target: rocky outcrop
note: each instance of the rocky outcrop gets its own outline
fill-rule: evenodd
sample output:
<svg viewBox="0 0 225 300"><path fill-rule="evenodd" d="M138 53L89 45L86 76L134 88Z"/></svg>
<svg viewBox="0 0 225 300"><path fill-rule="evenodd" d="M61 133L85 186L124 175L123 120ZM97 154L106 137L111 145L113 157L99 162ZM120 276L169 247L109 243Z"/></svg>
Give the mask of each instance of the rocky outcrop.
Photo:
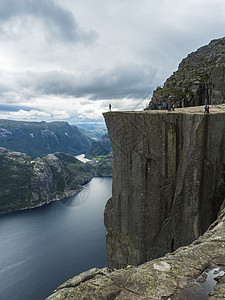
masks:
<svg viewBox="0 0 225 300"><path fill-rule="evenodd" d="M50 154L43 158L37 158L33 160L25 154L8 150L4 148L0 148L0 170L1 174L0 179L0 213L4 213L22 209L36 207L50 202L51 201L71 196L75 194L82 189L82 184L86 183L92 178L95 171L94 166L80 162L72 155L60 153Z"/></svg>
<svg viewBox="0 0 225 300"><path fill-rule="evenodd" d="M163 87L159 87L154 91L153 96L149 105L149 108L153 108L157 105L164 102L170 105L174 103L176 107L181 107L202 105L209 104L219 104L224 103L225 95L225 38L221 38L210 42L209 44L200 48L195 52L188 55L187 58L183 59L179 66L177 71L173 73L173 75L167 79Z"/></svg>
<svg viewBox="0 0 225 300"><path fill-rule="evenodd" d="M161 256L173 251L183 245L187 245L199 237L216 218L225 197L225 105L212 107L210 114L204 114L204 107L199 107L180 109L174 112L160 111L126 112L109 112L104 114L114 154L113 185L112 198L108 201L105 211L105 224L107 231L107 254L109 267L119 268L128 265L138 265L147 261Z"/></svg>
<svg viewBox="0 0 225 300"><path fill-rule="evenodd" d="M147 299L155 300L198 299L219 300L225 299L225 224L225 210L219 218L209 229L205 234L189 246L177 249L174 253L170 253L163 257L143 264L138 267L129 266L125 269L118 270L100 269L93 269L83 273L69 280L58 288L47 300L61 299L92 300L107 300L111 299L124 300Z"/></svg>

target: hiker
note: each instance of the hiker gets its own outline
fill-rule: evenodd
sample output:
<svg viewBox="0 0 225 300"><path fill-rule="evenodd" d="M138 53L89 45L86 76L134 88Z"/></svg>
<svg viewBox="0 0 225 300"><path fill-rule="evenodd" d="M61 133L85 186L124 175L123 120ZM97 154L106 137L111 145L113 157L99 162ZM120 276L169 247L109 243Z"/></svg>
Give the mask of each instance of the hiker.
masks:
<svg viewBox="0 0 225 300"><path fill-rule="evenodd" d="M204 114L207 113L207 107L208 107L206 103L205 108Z"/></svg>
<svg viewBox="0 0 225 300"><path fill-rule="evenodd" d="M111 112L111 104L109 104L109 109Z"/></svg>
<svg viewBox="0 0 225 300"><path fill-rule="evenodd" d="M207 113L209 113L209 108L210 108L207 104Z"/></svg>
<svg viewBox="0 0 225 300"><path fill-rule="evenodd" d="M173 102L172 107L173 112L175 110L175 106Z"/></svg>

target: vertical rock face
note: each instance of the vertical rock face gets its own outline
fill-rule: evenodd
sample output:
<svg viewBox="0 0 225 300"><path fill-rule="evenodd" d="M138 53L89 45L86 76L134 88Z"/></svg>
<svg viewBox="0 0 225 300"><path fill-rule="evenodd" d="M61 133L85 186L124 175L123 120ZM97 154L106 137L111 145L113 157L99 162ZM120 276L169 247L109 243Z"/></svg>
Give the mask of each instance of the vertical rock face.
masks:
<svg viewBox="0 0 225 300"><path fill-rule="evenodd" d="M105 224L107 231L107 253L109 266L118 268L129 264L138 265L146 261L163 255L168 252L172 252L181 245L187 245L203 233L216 218L221 205L225 198L225 108L222 106L207 116L200 112L193 112L190 108L171 113L154 111L134 112L109 112L104 114L114 154L113 189L112 198L108 201L105 211Z"/></svg>

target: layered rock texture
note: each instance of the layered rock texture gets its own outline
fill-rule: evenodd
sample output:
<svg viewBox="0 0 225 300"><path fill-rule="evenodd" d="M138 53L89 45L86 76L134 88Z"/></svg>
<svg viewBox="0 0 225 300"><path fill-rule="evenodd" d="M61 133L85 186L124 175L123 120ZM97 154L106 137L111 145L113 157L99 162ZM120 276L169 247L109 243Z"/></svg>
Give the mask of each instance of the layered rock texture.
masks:
<svg viewBox="0 0 225 300"><path fill-rule="evenodd" d="M109 267L119 268L128 265L138 265L147 261L161 256L173 251L183 245L187 245L204 233L210 224L215 220L225 198L225 105L213 106L209 114L204 114L204 107L199 107L179 109L174 112L160 111L126 112L109 112L104 114L109 133L114 155L113 185L112 198L108 201L105 211L105 224L107 231L107 254Z"/></svg>
<svg viewBox="0 0 225 300"><path fill-rule="evenodd" d="M177 249L174 253L170 253L163 257L143 264L138 267L129 266L125 269L118 270L100 269L93 269L83 273L69 280L58 288L47 300L62 299L108 300L112 299L123 300L134 300L138 299L155 300L173 300L196 299L220 300L225 299L225 235L225 209L218 219L209 229L205 234L189 246Z"/></svg>
<svg viewBox="0 0 225 300"><path fill-rule="evenodd" d="M172 76L168 78L163 87L159 87L154 91L152 99L149 106L153 108L157 105L164 102L170 104L174 103L176 107L182 107L209 104L217 104L224 103L225 93L225 38L221 38L210 42L209 44L198 49L197 51L190 54L181 62L176 72L174 72Z"/></svg>

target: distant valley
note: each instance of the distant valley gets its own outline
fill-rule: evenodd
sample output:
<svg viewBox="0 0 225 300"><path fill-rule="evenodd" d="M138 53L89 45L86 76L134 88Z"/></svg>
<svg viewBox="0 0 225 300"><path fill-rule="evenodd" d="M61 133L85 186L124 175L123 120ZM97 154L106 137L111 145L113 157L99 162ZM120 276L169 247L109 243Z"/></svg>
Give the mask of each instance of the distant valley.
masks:
<svg viewBox="0 0 225 300"><path fill-rule="evenodd" d="M45 122L25 122L9 120L0 120L0 146L11 150L25 153L33 158L46 155L50 153L58 152L62 152L74 155L86 152L91 145L92 139L81 131L74 125L70 125L66 122L53 122L49 123Z"/></svg>
<svg viewBox="0 0 225 300"><path fill-rule="evenodd" d="M99 129L92 130L82 129L64 122L21 122L9 120L0 120L0 213L2 213L39 206L57 199L72 196L82 189L82 185L90 180L94 176L111 176L113 157L111 153L111 145L107 134L102 136L106 131L106 129ZM75 155L88 152L88 157L93 160L86 164L76 159ZM98 151L103 148L105 151Z"/></svg>

